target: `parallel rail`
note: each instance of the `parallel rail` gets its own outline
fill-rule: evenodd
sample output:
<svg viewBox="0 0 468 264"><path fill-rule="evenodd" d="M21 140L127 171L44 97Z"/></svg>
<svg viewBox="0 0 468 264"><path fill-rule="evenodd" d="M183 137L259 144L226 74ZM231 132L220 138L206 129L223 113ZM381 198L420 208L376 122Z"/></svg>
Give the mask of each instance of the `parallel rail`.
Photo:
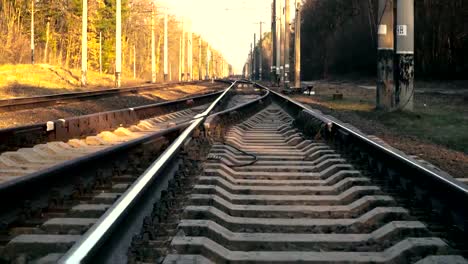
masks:
<svg viewBox="0 0 468 264"><path fill-rule="evenodd" d="M111 96L129 94L133 94L145 91L167 88L176 85L184 85L195 84L199 82L188 82L184 83L177 83L155 84L134 87L118 88L94 91L82 92L76 92L32 97L16 98L0 100L0 111L12 111L35 108L50 106L66 103L87 100L95 98L107 97Z"/></svg>
<svg viewBox="0 0 468 264"><path fill-rule="evenodd" d="M71 183L81 181L87 177L93 177L92 172L100 168L102 164L109 163L109 160L121 160L127 153L145 146L155 145L150 142L161 142L160 139L171 140L181 133L194 122L198 124L210 113L222 98L224 99L229 90L235 84L231 84L229 88L223 91L205 96L208 100L216 96L215 102L205 111L201 114L194 117L192 121L184 123L176 124L172 127L168 129L159 131L137 139L102 150L86 156L63 163L45 170L41 170L36 173L10 181L5 184L0 184L0 199L5 200L10 200L11 202L2 206L0 214L3 220L14 217L18 212L23 210L22 203L25 201L33 201L32 206L38 208L42 208L47 205L48 200L44 190L60 190ZM64 189L64 194L69 192ZM83 175L89 175L82 179ZM185 102L186 99L179 102Z"/></svg>
<svg viewBox="0 0 468 264"><path fill-rule="evenodd" d="M313 110L263 86L256 84L259 88L266 90L266 94L255 101L210 115L213 109L237 83L233 83L211 105L208 109L188 123L174 127L177 137L172 143L84 235L60 258L59 263L125 263L131 245L142 251L165 246L165 242L132 237L137 233L145 218L144 231L159 225L151 219L155 209L162 210L168 219L179 219L168 214L167 207L179 200L173 177L177 172L180 152L195 141L202 145L215 142L212 146L211 162L205 168L206 176L197 177L204 183L188 201L197 201L208 206L224 209L233 214L221 219L232 226L255 225L242 231L250 234L230 232L208 220L195 220L188 215L200 219L201 214L185 212L182 222L170 223L160 222L162 229L177 224L185 233L172 239L171 247L181 255L169 255L164 263L210 262L250 263L258 261L266 263L315 262L406 261L420 255L424 261L466 261L448 248L444 241L427 233L426 226L417 221L398 222L380 227L379 231L364 235L324 234L334 228L325 218L335 215L341 219L345 206L332 206L325 212L320 206L300 207L295 204L321 205L328 202L334 205L341 202L323 193L334 192L332 188L344 188L340 182L364 182L353 191L370 194L348 194L339 199L380 204L373 212L401 215L405 220L409 217L406 209L396 207L392 198L382 194L380 188L367 184L371 180L361 174L339 156L348 157L383 179L426 204L430 212L438 214L464 234L468 234L468 186L446 174L429 167L397 150L373 140L356 129ZM382 238L399 232L413 234L390 248L379 245ZM295 235L294 225L301 230L322 230L318 236ZM352 253L328 252L327 247L334 248L348 247ZM363 224L352 212L348 220ZM384 250L375 254L366 252L366 248ZM268 230L268 225L275 226L271 234L256 230ZM337 232L356 232L354 228L344 231L341 226ZM302 135L310 135L315 140L303 140ZM289 204L282 207L269 206L268 202L278 205ZM207 187L215 189L207 196ZM289 219L291 215L297 215L300 219ZM169 180L169 193L164 191ZM288 196L283 193L295 193L297 188L297 194ZM228 181L240 181L231 186ZM305 216L313 218L309 224ZM278 230L289 230L277 235ZM241 218L248 218L248 222L242 222ZM274 107L263 109L271 103ZM189 210L199 210L192 205ZM251 115L262 109L261 114ZM285 171L287 166L293 172ZM306 188L309 195L303 195ZM254 185L262 185L257 190ZM259 158L261 163L254 165ZM316 142L315 138L324 139ZM301 131L293 129L293 125Z"/></svg>
<svg viewBox="0 0 468 264"><path fill-rule="evenodd" d="M123 126L129 126L138 122L139 120L181 109L188 107L188 101L194 106L204 104L216 98L222 91L159 103L136 107L104 112L68 118L47 122L4 129L0 129L0 151L16 149L22 147L27 147L51 141L62 141L74 138L79 138L99 133L100 131L114 129Z"/></svg>

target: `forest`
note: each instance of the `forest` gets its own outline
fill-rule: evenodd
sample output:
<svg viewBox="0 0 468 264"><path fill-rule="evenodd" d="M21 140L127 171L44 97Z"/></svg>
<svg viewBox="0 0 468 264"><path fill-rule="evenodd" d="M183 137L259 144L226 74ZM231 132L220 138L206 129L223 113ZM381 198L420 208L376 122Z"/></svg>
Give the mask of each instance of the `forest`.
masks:
<svg viewBox="0 0 468 264"><path fill-rule="evenodd" d="M377 46L377 0L303 0L302 11L301 36L301 70L302 80L307 80L333 78L372 78L376 76ZM415 0L415 70L417 79L439 80L458 79L468 79L468 0ZM271 33L267 32L262 39L263 73L264 78L270 78L270 71L272 55ZM290 51L290 61L294 64L294 52L293 47ZM258 60L259 45L257 42L255 54ZM294 29L291 25L292 31L290 39L294 41Z"/></svg>
<svg viewBox="0 0 468 264"><path fill-rule="evenodd" d="M82 0L0 0L0 33L2 37L0 48L0 64L25 64L31 62L31 49L30 42L32 1L34 1L34 27L35 63L45 63L62 66L66 68L79 68L81 64L82 4ZM164 8L157 6L152 6L153 1L147 0L122 0L122 75L133 76L134 61L138 78L151 79L151 14L154 9L156 22L155 31L157 80L163 79ZM116 0L93 0L88 2L88 70L99 71L100 37L102 41L102 73L114 74L115 50L115 38ZM168 25L169 73L174 80L179 73L180 40L182 35L183 21L179 18L169 14ZM193 68L193 77L198 79L198 60L200 36L194 33L192 38ZM211 74L217 75L221 74L223 57L220 53L211 49L211 63L216 66L211 68ZM201 39L202 76L206 76L206 60L208 43Z"/></svg>
<svg viewBox="0 0 468 264"><path fill-rule="evenodd" d="M302 11L302 79L317 79L338 76L375 76L376 64L377 0L303 0ZM31 2L35 3L34 18L35 33L34 37L36 62L58 65L68 68L79 68L81 60L81 28L82 0L0 0L0 64L11 64L30 63L31 59L30 37L31 21ZM468 73L468 0L415 0L415 56L416 78L433 79L466 79ZM151 75L151 20L152 0L122 0L123 32L123 74L132 75L134 59L138 77L148 79ZM102 35L102 72L113 74L114 70L115 50L115 0L94 0L88 2L88 68L99 72L99 40ZM169 62L171 75L178 75L182 21L174 16L169 16L168 30ZM163 36L163 9L155 6L157 24L155 28L156 41L157 79L163 78L162 68ZM266 32L263 39L264 76L268 78L271 62L271 34ZM194 77L198 77L198 43L200 36L193 35L193 67ZM202 75L205 76L207 49L208 43L202 40ZM213 64L222 58L220 53L213 51ZM216 71L221 71L220 63L218 63ZM293 59L294 50L290 51Z"/></svg>
<svg viewBox="0 0 468 264"><path fill-rule="evenodd" d="M377 7L378 1L370 0L305 0L302 12L302 71L304 79L314 79L340 75L360 75L375 76L376 70L376 51ZM415 0L415 68L416 78L429 79L466 79L468 75L468 0Z"/></svg>

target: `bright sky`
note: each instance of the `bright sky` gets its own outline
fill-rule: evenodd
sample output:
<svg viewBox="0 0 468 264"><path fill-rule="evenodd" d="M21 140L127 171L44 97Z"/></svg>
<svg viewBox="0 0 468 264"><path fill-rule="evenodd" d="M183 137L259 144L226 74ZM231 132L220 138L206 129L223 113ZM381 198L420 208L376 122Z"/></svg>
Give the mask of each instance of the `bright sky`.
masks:
<svg viewBox="0 0 468 264"><path fill-rule="evenodd" d="M158 0L170 8L169 12L175 14L180 17L184 16L190 18L192 21L193 32L202 35L204 39L211 43L216 50L220 51L230 64L233 64L235 73L240 73L245 62L250 49L250 44L253 43L254 33L257 33L257 40L260 29L259 22L263 20L263 32L269 32L271 25L271 8L272 0Z"/></svg>

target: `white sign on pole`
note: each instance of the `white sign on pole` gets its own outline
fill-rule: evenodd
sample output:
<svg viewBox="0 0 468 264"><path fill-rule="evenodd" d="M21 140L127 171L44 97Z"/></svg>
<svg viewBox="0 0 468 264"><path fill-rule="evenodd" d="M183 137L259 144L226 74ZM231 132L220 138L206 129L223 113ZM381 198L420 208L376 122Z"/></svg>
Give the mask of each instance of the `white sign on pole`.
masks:
<svg viewBox="0 0 468 264"><path fill-rule="evenodd" d="M397 35L400 36L407 36L407 25L397 25L396 31L397 29Z"/></svg>
<svg viewBox="0 0 468 264"><path fill-rule="evenodd" d="M387 33L387 25L383 24L381 24L380 26L379 24L378 33L380 35L386 35Z"/></svg>

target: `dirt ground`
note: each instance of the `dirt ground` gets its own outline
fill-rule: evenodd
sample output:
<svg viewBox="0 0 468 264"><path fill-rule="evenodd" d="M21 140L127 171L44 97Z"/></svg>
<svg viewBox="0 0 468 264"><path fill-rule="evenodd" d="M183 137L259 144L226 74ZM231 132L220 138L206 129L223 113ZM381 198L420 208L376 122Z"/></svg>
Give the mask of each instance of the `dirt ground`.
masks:
<svg viewBox="0 0 468 264"><path fill-rule="evenodd" d="M225 88L224 84L213 84L207 83L203 85L192 85L176 86L162 90L146 91L140 94L108 97L79 102L65 104L37 109L30 109L0 113L0 128L4 128L32 124L65 118L75 116L120 109L150 104L202 94Z"/></svg>
<svg viewBox="0 0 468 264"><path fill-rule="evenodd" d="M337 118L358 128L366 134L377 136L386 142L410 155L415 155L439 167L455 177L465 177L468 172L468 92L464 90L459 90L452 93L441 93L436 90L417 92L415 98L415 108L413 113L396 112L388 113L374 110L375 90L348 85L315 85L316 96L296 95L292 97L296 100ZM343 100L333 100L332 95L337 92L343 94Z"/></svg>

